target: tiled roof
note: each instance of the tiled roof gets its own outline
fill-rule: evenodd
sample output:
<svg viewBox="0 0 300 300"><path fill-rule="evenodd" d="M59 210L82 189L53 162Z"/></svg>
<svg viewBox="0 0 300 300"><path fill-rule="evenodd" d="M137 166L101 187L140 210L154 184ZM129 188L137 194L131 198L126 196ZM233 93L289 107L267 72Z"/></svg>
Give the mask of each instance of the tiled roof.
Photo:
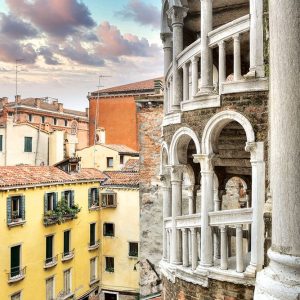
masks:
<svg viewBox="0 0 300 300"><path fill-rule="evenodd" d="M112 150L116 151L121 154L132 154L137 155L140 153L135 150L125 145L117 144L100 144L103 146Z"/></svg>
<svg viewBox="0 0 300 300"><path fill-rule="evenodd" d="M39 108L42 109L55 112L58 112L58 110L56 106L54 104L46 102L41 99ZM35 104L35 98L27 98L20 100L20 101L19 105L26 106L27 106L30 108L38 109ZM87 117L86 114L86 112L82 111L73 110L64 108L63 111L63 113L74 115L82 117ZM8 102L5 106L12 107L16 105L16 102ZM1 106L0 108L1 110Z"/></svg>
<svg viewBox="0 0 300 300"><path fill-rule="evenodd" d="M128 84L113 87L104 89L97 91L92 92L91 95L94 96L109 94L109 95L118 94L128 94L141 93L154 92L154 85L155 81L160 80L162 81L164 79L161 77L157 78L156 78Z"/></svg>
<svg viewBox="0 0 300 300"><path fill-rule="evenodd" d="M139 185L139 173L137 172L114 171L113 171L107 171L103 173L109 178L100 185L105 186L119 186L134 187L138 187Z"/></svg>
<svg viewBox="0 0 300 300"><path fill-rule="evenodd" d="M7 166L5 167L0 167L0 189L7 189L11 187L42 185L45 184L61 184L69 182L84 181L89 180L102 181L106 178L103 173L95 169L90 168L82 169L77 173L73 173L69 174L65 172L58 168L51 166Z"/></svg>
<svg viewBox="0 0 300 300"><path fill-rule="evenodd" d="M139 172L139 160L137 159L129 159L125 164L125 165L122 169L122 171L129 172Z"/></svg>

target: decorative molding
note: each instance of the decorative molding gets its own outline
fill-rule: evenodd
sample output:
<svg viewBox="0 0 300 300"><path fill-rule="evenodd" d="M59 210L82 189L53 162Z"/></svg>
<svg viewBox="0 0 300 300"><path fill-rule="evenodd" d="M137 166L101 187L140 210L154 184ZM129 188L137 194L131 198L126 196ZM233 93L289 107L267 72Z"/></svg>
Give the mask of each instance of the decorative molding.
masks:
<svg viewBox="0 0 300 300"><path fill-rule="evenodd" d="M179 216L175 217L176 223L176 228L180 229L185 228L200 228L201 226L201 215L199 212L198 214L188 215L183 216Z"/></svg>
<svg viewBox="0 0 300 300"><path fill-rule="evenodd" d="M253 79L250 79L234 81L225 82L220 84L219 88L220 90L220 94L224 94L239 93L245 92L264 91L268 91L269 87L268 79L266 78L257 78Z"/></svg>
<svg viewBox="0 0 300 300"><path fill-rule="evenodd" d="M176 124L180 124L181 122L181 114L180 112L178 113L172 113L164 116L162 124L163 127L170 125Z"/></svg>
<svg viewBox="0 0 300 300"><path fill-rule="evenodd" d="M210 222L210 226L222 226L233 225L250 224L252 223L253 213L253 209L251 208L244 208L246 209L241 209L227 210L221 211L209 212Z"/></svg>
<svg viewBox="0 0 300 300"><path fill-rule="evenodd" d="M185 101L181 102L181 110L184 111L189 111L207 108L221 107L221 103L220 96L216 94L198 94L193 97L193 100Z"/></svg>

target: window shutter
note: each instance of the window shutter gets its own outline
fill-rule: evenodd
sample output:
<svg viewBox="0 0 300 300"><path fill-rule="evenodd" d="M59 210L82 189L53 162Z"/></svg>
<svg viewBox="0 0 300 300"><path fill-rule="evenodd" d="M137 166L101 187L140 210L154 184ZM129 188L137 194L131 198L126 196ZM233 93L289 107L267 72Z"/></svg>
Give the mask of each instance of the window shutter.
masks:
<svg viewBox="0 0 300 300"><path fill-rule="evenodd" d="M53 207L54 205L53 209L55 210L57 207L58 198L58 194L56 191L54 194L54 203Z"/></svg>
<svg viewBox="0 0 300 300"><path fill-rule="evenodd" d="M99 199L99 190L100 189L96 188L95 193L95 199L99 207L100 200Z"/></svg>
<svg viewBox="0 0 300 300"><path fill-rule="evenodd" d="M22 220L25 220L25 196L22 196L21 199L21 206L20 211L21 209L21 214Z"/></svg>
<svg viewBox="0 0 300 300"><path fill-rule="evenodd" d="M61 193L61 200L63 203L66 199L65 198L65 193L63 190Z"/></svg>
<svg viewBox="0 0 300 300"><path fill-rule="evenodd" d="M47 207L48 209L47 193L45 193L44 196L44 215L48 210Z"/></svg>
<svg viewBox="0 0 300 300"><path fill-rule="evenodd" d="M92 191L91 187L88 191L88 207L90 208L92 205Z"/></svg>
<svg viewBox="0 0 300 300"><path fill-rule="evenodd" d="M71 193L71 207L74 206L74 190L72 190Z"/></svg>
<svg viewBox="0 0 300 300"><path fill-rule="evenodd" d="M11 215L11 208L12 210L11 203L12 205L11 201L12 201L11 197L8 197L7 200L7 224L10 224L12 222Z"/></svg>

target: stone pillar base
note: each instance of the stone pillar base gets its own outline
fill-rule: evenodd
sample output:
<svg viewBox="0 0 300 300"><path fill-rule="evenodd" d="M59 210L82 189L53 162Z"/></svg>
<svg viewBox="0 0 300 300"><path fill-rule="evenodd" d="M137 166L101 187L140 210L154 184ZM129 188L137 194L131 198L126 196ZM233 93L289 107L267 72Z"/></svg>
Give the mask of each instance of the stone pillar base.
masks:
<svg viewBox="0 0 300 300"><path fill-rule="evenodd" d="M255 300L300 300L300 258L293 256L280 254L276 252L269 250L268 255L270 258L270 265L266 268L257 274L257 278L254 297Z"/></svg>

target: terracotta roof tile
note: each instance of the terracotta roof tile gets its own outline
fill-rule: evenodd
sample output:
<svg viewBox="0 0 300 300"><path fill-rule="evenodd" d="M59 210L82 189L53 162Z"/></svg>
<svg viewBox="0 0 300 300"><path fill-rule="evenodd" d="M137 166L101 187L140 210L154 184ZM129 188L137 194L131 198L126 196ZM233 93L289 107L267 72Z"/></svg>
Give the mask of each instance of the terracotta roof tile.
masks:
<svg viewBox="0 0 300 300"><path fill-rule="evenodd" d="M103 173L109 178L100 185L105 186L119 186L138 187L139 185L139 173L137 172L114 171L113 171L107 171Z"/></svg>
<svg viewBox="0 0 300 300"><path fill-rule="evenodd" d="M139 160L137 159L128 159L121 171L130 172L139 172Z"/></svg>
<svg viewBox="0 0 300 300"><path fill-rule="evenodd" d="M125 145L117 144L100 144L103 146L108 148L112 150L114 150L120 153L121 154L133 154L137 155L140 153L135 150Z"/></svg>
<svg viewBox="0 0 300 300"><path fill-rule="evenodd" d="M73 182L84 180L90 180L103 181L106 177L103 173L95 169L90 168L82 169L77 173L73 173L69 174L56 167L50 166L7 166L5 167L0 167L0 188L3 189L12 187L34 185L62 183Z"/></svg>
<svg viewBox="0 0 300 300"><path fill-rule="evenodd" d="M129 93L150 92L154 92L154 84L156 80L161 80L162 82L163 78L161 77L157 78L127 84L113 87L104 89L97 91L92 92L91 95L94 96L109 94L120 94Z"/></svg>

